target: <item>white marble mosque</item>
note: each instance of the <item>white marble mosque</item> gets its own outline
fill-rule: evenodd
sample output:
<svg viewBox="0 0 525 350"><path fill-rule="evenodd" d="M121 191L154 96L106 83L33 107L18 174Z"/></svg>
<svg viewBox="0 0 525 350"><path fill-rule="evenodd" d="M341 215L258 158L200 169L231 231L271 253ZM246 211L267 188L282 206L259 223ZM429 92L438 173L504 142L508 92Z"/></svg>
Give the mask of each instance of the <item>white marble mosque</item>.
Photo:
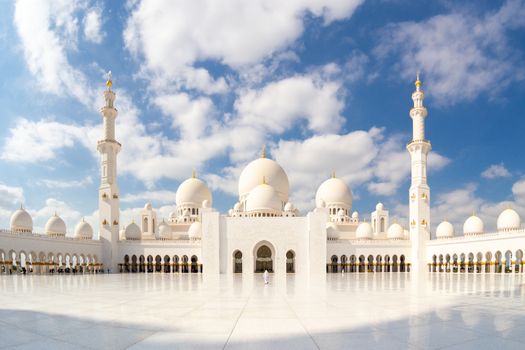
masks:
<svg viewBox="0 0 525 350"><path fill-rule="evenodd" d="M430 189L427 183L427 157L432 145L425 137L425 120L428 110L423 106L424 95L418 75L412 97L414 105L410 111L413 127L413 137L406 147L411 157L411 185L408 192L409 224L405 227L389 220L389 212L382 203L377 204L369 219L352 210L352 192L346 183L334 174L319 185L316 195L316 208L304 214L289 201L290 184L284 168L262 151L261 157L250 162L241 173L238 184L238 202L225 214L214 209L212 193L204 182L195 175L180 184L176 194L176 210L165 218L159 217L150 203L145 204L139 223L131 222L121 230L117 165L117 157L122 145L115 139L115 122L118 112L114 105L115 97L110 77L104 92L105 104L101 109L105 131L97 145L101 158L101 181L98 195L100 220L95 228L83 220L76 225L73 237L66 236L66 224L56 213L47 222L44 233L34 232L31 215L21 207L12 214L9 228L0 231L0 272L5 274L23 269L34 274L46 274L56 272L88 272L101 271L138 273L159 272L170 273L239 274L246 275L267 270L276 274L301 273L312 275L340 272L418 272L422 271L460 273L522 273L524 266L525 233L518 212L508 207L497 217L497 232L486 232L483 220L474 215L465 219L462 235L454 231L453 225L446 221L439 224L432 240L430 229Z"/></svg>

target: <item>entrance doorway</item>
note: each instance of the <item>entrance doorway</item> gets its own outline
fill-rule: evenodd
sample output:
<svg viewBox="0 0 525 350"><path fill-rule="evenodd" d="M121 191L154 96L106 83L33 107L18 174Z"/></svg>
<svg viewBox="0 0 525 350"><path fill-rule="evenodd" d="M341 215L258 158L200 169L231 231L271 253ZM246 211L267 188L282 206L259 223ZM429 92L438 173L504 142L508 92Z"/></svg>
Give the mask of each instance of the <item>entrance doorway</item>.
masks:
<svg viewBox="0 0 525 350"><path fill-rule="evenodd" d="M273 265L272 252L270 248L266 245L262 245L257 249L256 256L256 261L255 272L257 273L261 273L265 271L266 270L269 272L273 272Z"/></svg>
<svg viewBox="0 0 525 350"><path fill-rule="evenodd" d="M237 250L234 254L233 260L234 268L234 273L242 273L242 252Z"/></svg>
<svg viewBox="0 0 525 350"><path fill-rule="evenodd" d="M289 250L286 254L286 272L289 273L295 273L295 263L294 265L295 259L295 255L293 251L291 250Z"/></svg>

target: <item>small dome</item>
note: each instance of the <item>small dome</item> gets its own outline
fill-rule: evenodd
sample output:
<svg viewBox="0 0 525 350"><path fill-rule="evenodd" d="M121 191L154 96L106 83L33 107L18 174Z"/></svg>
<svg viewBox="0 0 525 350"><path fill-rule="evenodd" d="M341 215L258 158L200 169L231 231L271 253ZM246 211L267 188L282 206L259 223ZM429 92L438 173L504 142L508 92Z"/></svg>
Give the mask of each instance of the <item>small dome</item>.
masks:
<svg viewBox="0 0 525 350"><path fill-rule="evenodd" d="M326 206L326 204L324 200L320 199L316 199L316 208L325 208Z"/></svg>
<svg viewBox="0 0 525 350"><path fill-rule="evenodd" d="M340 238L340 232L336 224L332 222L328 222L326 225L327 237L329 240L336 240Z"/></svg>
<svg viewBox="0 0 525 350"><path fill-rule="evenodd" d="M11 231L16 232L33 232L33 223L31 217L27 211L21 207L21 208L15 211L11 217L10 221L10 225Z"/></svg>
<svg viewBox="0 0 525 350"><path fill-rule="evenodd" d="M294 209L293 205L289 202L287 202L284 208L284 210L289 212L294 210Z"/></svg>
<svg viewBox="0 0 525 350"><path fill-rule="evenodd" d="M233 208L234 211L239 211L241 210L241 206L239 202L235 203L235 204Z"/></svg>
<svg viewBox="0 0 525 350"><path fill-rule="evenodd" d="M288 177L282 167L274 160L267 158L259 158L249 163L243 170L239 178L238 189L239 198L246 198L250 192L256 188L260 183L263 176L266 180L266 183L274 188L279 196L281 202L288 202L289 182Z"/></svg>
<svg viewBox="0 0 525 350"><path fill-rule="evenodd" d="M339 209L338 213L337 211L337 216L342 217L346 216L345 215L345 213L343 209Z"/></svg>
<svg viewBox="0 0 525 350"><path fill-rule="evenodd" d="M141 231L139 226L134 222L132 222L126 227L125 232L125 236L126 240L140 240L141 238Z"/></svg>
<svg viewBox="0 0 525 350"><path fill-rule="evenodd" d="M357 228L356 233L356 238L359 239L372 239L373 237L373 230L371 225L367 222L361 222Z"/></svg>
<svg viewBox="0 0 525 350"><path fill-rule="evenodd" d="M520 216L514 209L508 208L503 211L498 217L497 222L497 231L503 231L516 230L520 228L521 224Z"/></svg>
<svg viewBox="0 0 525 350"><path fill-rule="evenodd" d="M60 217L55 214L47 221L45 228L45 233L48 235L58 235L62 236L66 234L66 227L65 223Z"/></svg>
<svg viewBox="0 0 525 350"><path fill-rule="evenodd" d="M449 222L447 221L443 221L437 226L436 231L436 238L441 239L446 238L450 238L454 237L454 229L453 225Z"/></svg>
<svg viewBox="0 0 525 350"><path fill-rule="evenodd" d="M352 218L354 219L358 219L359 217L357 210L356 212L355 210L352 214Z"/></svg>
<svg viewBox="0 0 525 350"><path fill-rule="evenodd" d="M188 235L190 239L191 240L200 240L202 237L202 225L199 221L192 223L188 231Z"/></svg>
<svg viewBox="0 0 525 350"><path fill-rule="evenodd" d="M210 202L210 201L206 199L207 200L203 200L202 203L202 208L209 208L211 207Z"/></svg>
<svg viewBox="0 0 525 350"><path fill-rule="evenodd" d="M84 218L76 225L74 233L74 237L80 239L92 239L93 237L93 230L90 224L84 220Z"/></svg>
<svg viewBox="0 0 525 350"><path fill-rule="evenodd" d="M177 215L176 212L170 212L169 214L169 218L176 218Z"/></svg>
<svg viewBox="0 0 525 350"><path fill-rule="evenodd" d="M335 205L342 206L346 209L351 208L352 202L352 195L351 191L348 187L344 182L344 181L336 177L332 177L321 184L316 193L316 202L320 199L324 200L327 206Z"/></svg>
<svg viewBox="0 0 525 350"><path fill-rule="evenodd" d="M149 202L145 204L144 209L147 210L151 210L152 208L151 202L150 204Z"/></svg>
<svg viewBox="0 0 525 350"><path fill-rule="evenodd" d="M463 232L465 236L472 235L482 234L484 231L484 225L482 219L475 215L473 215L471 216L465 220L463 227Z"/></svg>
<svg viewBox="0 0 525 350"><path fill-rule="evenodd" d="M234 212L233 209L229 209L228 212L228 216L232 216Z"/></svg>
<svg viewBox="0 0 525 350"><path fill-rule="evenodd" d="M156 239L170 239L171 237L171 227L163 220L158 227L158 229L156 232Z"/></svg>
<svg viewBox="0 0 525 350"><path fill-rule="evenodd" d="M380 211L384 210L384 205L380 202L378 203L377 203L376 207L376 211Z"/></svg>
<svg viewBox="0 0 525 350"><path fill-rule="evenodd" d="M246 207L246 211L250 212L255 211L281 211L281 201L279 196L276 190L271 186L267 184L263 183L251 190L247 198Z"/></svg>
<svg viewBox="0 0 525 350"><path fill-rule="evenodd" d="M399 224L398 223L394 223L388 228L387 233L387 238L390 239L403 239L404 237L404 231L403 227Z"/></svg>
<svg viewBox="0 0 525 350"><path fill-rule="evenodd" d="M212 196L210 191L206 184L201 180L193 177L188 179L181 183L177 190L176 195L176 202L177 206L188 205L194 207L199 207L202 205L203 201L207 200L210 206L212 202Z"/></svg>

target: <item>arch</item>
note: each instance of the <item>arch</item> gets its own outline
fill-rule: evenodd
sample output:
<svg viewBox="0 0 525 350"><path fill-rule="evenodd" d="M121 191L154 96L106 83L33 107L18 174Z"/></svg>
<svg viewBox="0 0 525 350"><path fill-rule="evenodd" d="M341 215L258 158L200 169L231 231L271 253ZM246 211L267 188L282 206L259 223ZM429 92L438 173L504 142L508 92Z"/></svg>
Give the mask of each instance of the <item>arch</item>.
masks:
<svg viewBox="0 0 525 350"><path fill-rule="evenodd" d="M482 271L483 258L483 254L480 252L479 251L476 255L476 273L481 273Z"/></svg>
<svg viewBox="0 0 525 350"><path fill-rule="evenodd" d="M380 222L380 228L379 232L382 233L386 232L385 231L385 218L383 217L381 217Z"/></svg>
<svg viewBox="0 0 525 350"><path fill-rule="evenodd" d="M364 255L360 255L359 258L359 267L358 271L361 272L365 272L365 257Z"/></svg>
<svg viewBox="0 0 525 350"><path fill-rule="evenodd" d="M162 259L160 255L156 255L155 260L155 272L161 272L162 270Z"/></svg>
<svg viewBox="0 0 525 350"><path fill-rule="evenodd" d="M377 255L376 258L376 272L382 272L383 270L382 257L381 255Z"/></svg>
<svg viewBox="0 0 525 350"><path fill-rule="evenodd" d="M341 263L341 270L345 272L347 272L348 265L347 261L347 257L346 255L342 255L340 259Z"/></svg>
<svg viewBox="0 0 525 350"><path fill-rule="evenodd" d="M438 256L434 255L433 254L432 259L431 272L436 272L437 266L437 257Z"/></svg>
<svg viewBox="0 0 525 350"><path fill-rule="evenodd" d="M384 271L387 272L391 272L391 262L390 257L389 255L385 255L385 267Z"/></svg>
<svg viewBox="0 0 525 350"><path fill-rule="evenodd" d="M451 270L451 258L450 254L447 254L445 257L445 272L450 272Z"/></svg>
<svg viewBox="0 0 525 350"><path fill-rule="evenodd" d="M179 270L180 264L179 257L180 256L176 255L173 257L174 271L175 272L180 272L180 268Z"/></svg>
<svg viewBox="0 0 525 350"><path fill-rule="evenodd" d="M452 264L453 270L453 272L458 272L458 255L456 254L454 254L452 258L453 262Z"/></svg>
<svg viewBox="0 0 525 350"><path fill-rule="evenodd" d="M138 272L138 260L136 255L132 255L131 260L131 272L135 273Z"/></svg>
<svg viewBox="0 0 525 350"><path fill-rule="evenodd" d="M490 252L486 252L485 255L485 272L488 273L492 271L492 253Z"/></svg>
<svg viewBox="0 0 525 350"><path fill-rule="evenodd" d="M140 255L139 258L139 272L144 273L146 272L146 266L145 259L144 255Z"/></svg>
<svg viewBox="0 0 525 350"><path fill-rule="evenodd" d="M461 253L460 256L459 272L466 272L466 257L465 253Z"/></svg>
<svg viewBox="0 0 525 350"><path fill-rule="evenodd" d="M400 255L400 272L406 272L406 266L405 257L402 253L402 255Z"/></svg>
<svg viewBox="0 0 525 350"><path fill-rule="evenodd" d="M191 258L191 273L198 273L199 271L198 257L196 255L192 255Z"/></svg>
<svg viewBox="0 0 525 350"><path fill-rule="evenodd" d="M399 272L398 260L398 256L397 255L393 255L392 258L392 272Z"/></svg>
<svg viewBox="0 0 525 350"><path fill-rule="evenodd" d="M337 268L338 261L338 257L336 255L332 255L331 259L330 270L329 272L336 273L337 273L338 267Z"/></svg>
<svg viewBox="0 0 525 350"><path fill-rule="evenodd" d="M242 261L243 255L241 251L239 250L235 250L232 255L233 261L233 273L242 273Z"/></svg>
<svg viewBox="0 0 525 350"><path fill-rule="evenodd" d="M143 218L142 232L149 232L148 227L148 218L146 217Z"/></svg>
<svg viewBox="0 0 525 350"><path fill-rule="evenodd" d="M286 272L289 273L295 273L295 252L292 250L288 250L286 254Z"/></svg>
<svg viewBox="0 0 525 350"><path fill-rule="evenodd" d="M496 269L495 272L497 273L501 273L502 271L502 253L499 251L497 251L494 256L495 258L495 265Z"/></svg>
<svg viewBox="0 0 525 350"><path fill-rule="evenodd" d="M181 261L181 272L184 273L188 273L189 271L188 267L189 263L189 260L187 255L183 255Z"/></svg>
<svg viewBox="0 0 525 350"><path fill-rule="evenodd" d="M508 249L505 253L505 273L509 273L512 272L513 263L512 258L512 252L509 250Z"/></svg>
<svg viewBox="0 0 525 350"><path fill-rule="evenodd" d="M261 241L255 245L253 249L254 267L254 272L263 272L266 270L271 273L273 270L273 264L275 257L275 251L274 247L270 242L266 241Z"/></svg>
<svg viewBox="0 0 525 350"><path fill-rule="evenodd" d="M170 273L171 271L170 259L169 255L165 255L164 258L164 269L163 269L165 273Z"/></svg>
<svg viewBox="0 0 525 350"><path fill-rule="evenodd" d="M518 249L515 254L516 258L515 265L515 272L521 273L522 271L523 273L523 251L520 249Z"/></svg>
<svg viewBox="0 0 525 350"><path fill-rule="evenodd" d="M147 258L147 272L149 273L153 273L154 271L154 260L152 255L148 255Z"/></svg>
<svg viewBox="0 0 525 350"><path fill-rule="evenodd" d="M468 273L474 273L474 255L471 251L468 255L468 262L467 269Z"/></svg>
<svg viewBox="0 0 525 350"><path fill-rule="evenodd" d="M369 255L367 259L367 272L373 272L374 270L374 259L372 255Z"/></svg>
<svg viewBox="0 0 525 350"><path fill-rule="evenodd" d="M442 254L440 254L438 258L439 270L439 272L443 272L444 258Z"/></svg>
<svg viewBox="0 0 525 350"><path fill-rule="evenodd" d="M350 272L356 272L356 261L357 259L355 255L351 255L350 258Z"/></svg>

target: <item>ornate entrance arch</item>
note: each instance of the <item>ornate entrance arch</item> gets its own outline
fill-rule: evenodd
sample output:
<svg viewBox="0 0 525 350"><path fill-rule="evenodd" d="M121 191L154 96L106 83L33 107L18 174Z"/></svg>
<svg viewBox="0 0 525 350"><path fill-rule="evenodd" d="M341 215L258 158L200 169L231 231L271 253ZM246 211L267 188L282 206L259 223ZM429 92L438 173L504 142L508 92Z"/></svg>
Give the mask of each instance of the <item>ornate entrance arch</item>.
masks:
<svg viewBox="0 0 525 350"><path fill-rule="evenodd" d="M266 269L269 273L274 272L274 268L275 250L273 246L267 241L263 241L258 243L254 248L254 273L263 273Z"/></svg>

